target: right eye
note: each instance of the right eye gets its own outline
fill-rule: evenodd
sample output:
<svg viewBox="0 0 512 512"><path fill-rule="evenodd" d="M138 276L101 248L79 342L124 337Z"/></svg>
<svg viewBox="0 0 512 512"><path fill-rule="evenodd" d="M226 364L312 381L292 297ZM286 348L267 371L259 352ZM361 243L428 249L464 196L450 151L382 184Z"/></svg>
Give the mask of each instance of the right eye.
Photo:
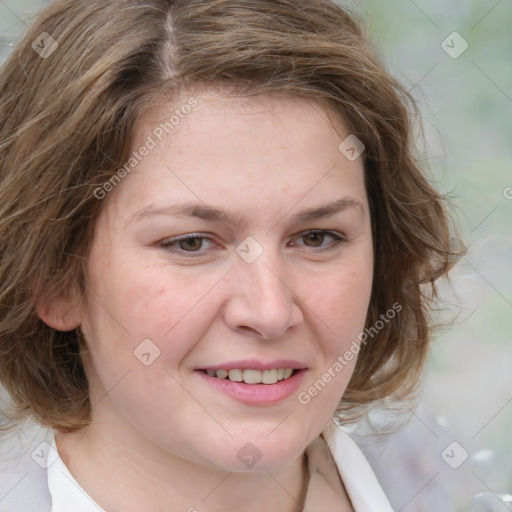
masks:
<svg viewBox="0 0 512 512"><path fill-rule="evenodd" d="M203 234L197 233L192 233L175 237L166 239L159 243L159 246L173 253L180 253L180 255L190 254L192 253L200 255L205 253L205 250L201 250L204 246L205 241L214 244L211 239Z"/></svg>

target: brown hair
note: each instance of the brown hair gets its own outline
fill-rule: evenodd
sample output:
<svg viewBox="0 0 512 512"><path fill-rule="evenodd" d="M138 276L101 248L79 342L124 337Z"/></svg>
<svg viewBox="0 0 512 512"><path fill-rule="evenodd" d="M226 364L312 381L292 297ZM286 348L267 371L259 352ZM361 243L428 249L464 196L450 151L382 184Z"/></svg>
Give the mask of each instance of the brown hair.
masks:
<svg viewBox="0 0 512 512"><path fill-rule="evenodd" d="M19 418L31 415L42 424L63 430L85 427L90 419L87 379L82 365L80 331L60 332L45 325L36 314L36 306L43 300L70 294L70 289L85 293L85 262L96 218L102 205L93 192L114 175L126 159L134 123L150 102L196 88L226 85L237 95L279 94L327 102L340 113L349 129L365 144L365 178L371 210L375 256L374 285L365 327L372 329L386 311L401 306L401 310L361 347L355 371L336 413L344 422L361 416L368 405L396 393L402 397L414 390L425 363L430 334L429 308L435 293L434 281L447 272L455 261L449 247L449 225L442 199L423 176L415 155L410 110L416 111L413 99L383 68L356 18L329 0L59 0L45 10L9 57L0 75L0 237L2 244L0 271L0 379L12 398L13 413ZM32 45L40 40L48 54L39 54Z"/></svg>

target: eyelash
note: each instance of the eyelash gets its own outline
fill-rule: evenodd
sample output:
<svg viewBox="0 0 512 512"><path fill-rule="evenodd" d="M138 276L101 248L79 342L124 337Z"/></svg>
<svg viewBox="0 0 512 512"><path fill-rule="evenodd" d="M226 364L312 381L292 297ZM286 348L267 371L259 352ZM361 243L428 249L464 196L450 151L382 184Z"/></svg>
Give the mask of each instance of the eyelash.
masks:
<svg viewBox="0 0 512 512"><path fill-rule="evenodd" d="M197 257L192 255L203 255L206 251L188 251L175 247L180 241L191 240L211 240L211 238L201 233L191 233L185 235L165 240L159 243L159 246L171 252L178 252L182 255ZM309 247L317 253L332 251L336 249L347 241L344 235L333 231L325 230L309 230L299 234L295 239L300 239L313 234L322 234L330 237L334 240L329 245L325 246L320 246L320 248L312 247L303 245L303 247Z"/></svg>

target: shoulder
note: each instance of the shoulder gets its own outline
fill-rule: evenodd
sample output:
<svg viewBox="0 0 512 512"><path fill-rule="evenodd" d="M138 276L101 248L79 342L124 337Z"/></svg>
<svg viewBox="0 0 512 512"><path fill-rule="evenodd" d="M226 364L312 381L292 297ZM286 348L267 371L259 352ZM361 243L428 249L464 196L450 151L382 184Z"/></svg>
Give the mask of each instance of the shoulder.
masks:
<svg viewBox="0 0 512 512"><path fill-rule="evenodd" d="M344 429L332 422L324 432L323 436L330 450L341 478L356 512L362 511L367 512L394 512L369 463L356 443Z"/></svg>
<svg viewBox="0 0 512 512"><path fill-rule="evenodd" d="M0 512L51 512L51 500L47 483L47 472L48 458L51 448L51 444L54 434L52 430L41 426L35 423L27 421L17 426L16 430L8 433L0 431Z"/></svg>

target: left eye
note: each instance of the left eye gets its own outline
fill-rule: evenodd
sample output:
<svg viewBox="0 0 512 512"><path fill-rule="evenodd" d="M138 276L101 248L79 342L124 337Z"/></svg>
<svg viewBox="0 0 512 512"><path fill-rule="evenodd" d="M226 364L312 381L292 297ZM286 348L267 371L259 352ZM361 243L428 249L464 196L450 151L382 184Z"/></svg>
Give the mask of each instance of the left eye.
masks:
<svg viewBox="0 0 512 512"><path fill-rule="evenodd" d="M306 242L302 245L304 246L313 248L318 247L327 249L334 248L346 240L344 237L334 232L328 231L319 230L315 230L304 233L302 233L298 239ZM328 243L324 244L327 240Z"/></svg>

